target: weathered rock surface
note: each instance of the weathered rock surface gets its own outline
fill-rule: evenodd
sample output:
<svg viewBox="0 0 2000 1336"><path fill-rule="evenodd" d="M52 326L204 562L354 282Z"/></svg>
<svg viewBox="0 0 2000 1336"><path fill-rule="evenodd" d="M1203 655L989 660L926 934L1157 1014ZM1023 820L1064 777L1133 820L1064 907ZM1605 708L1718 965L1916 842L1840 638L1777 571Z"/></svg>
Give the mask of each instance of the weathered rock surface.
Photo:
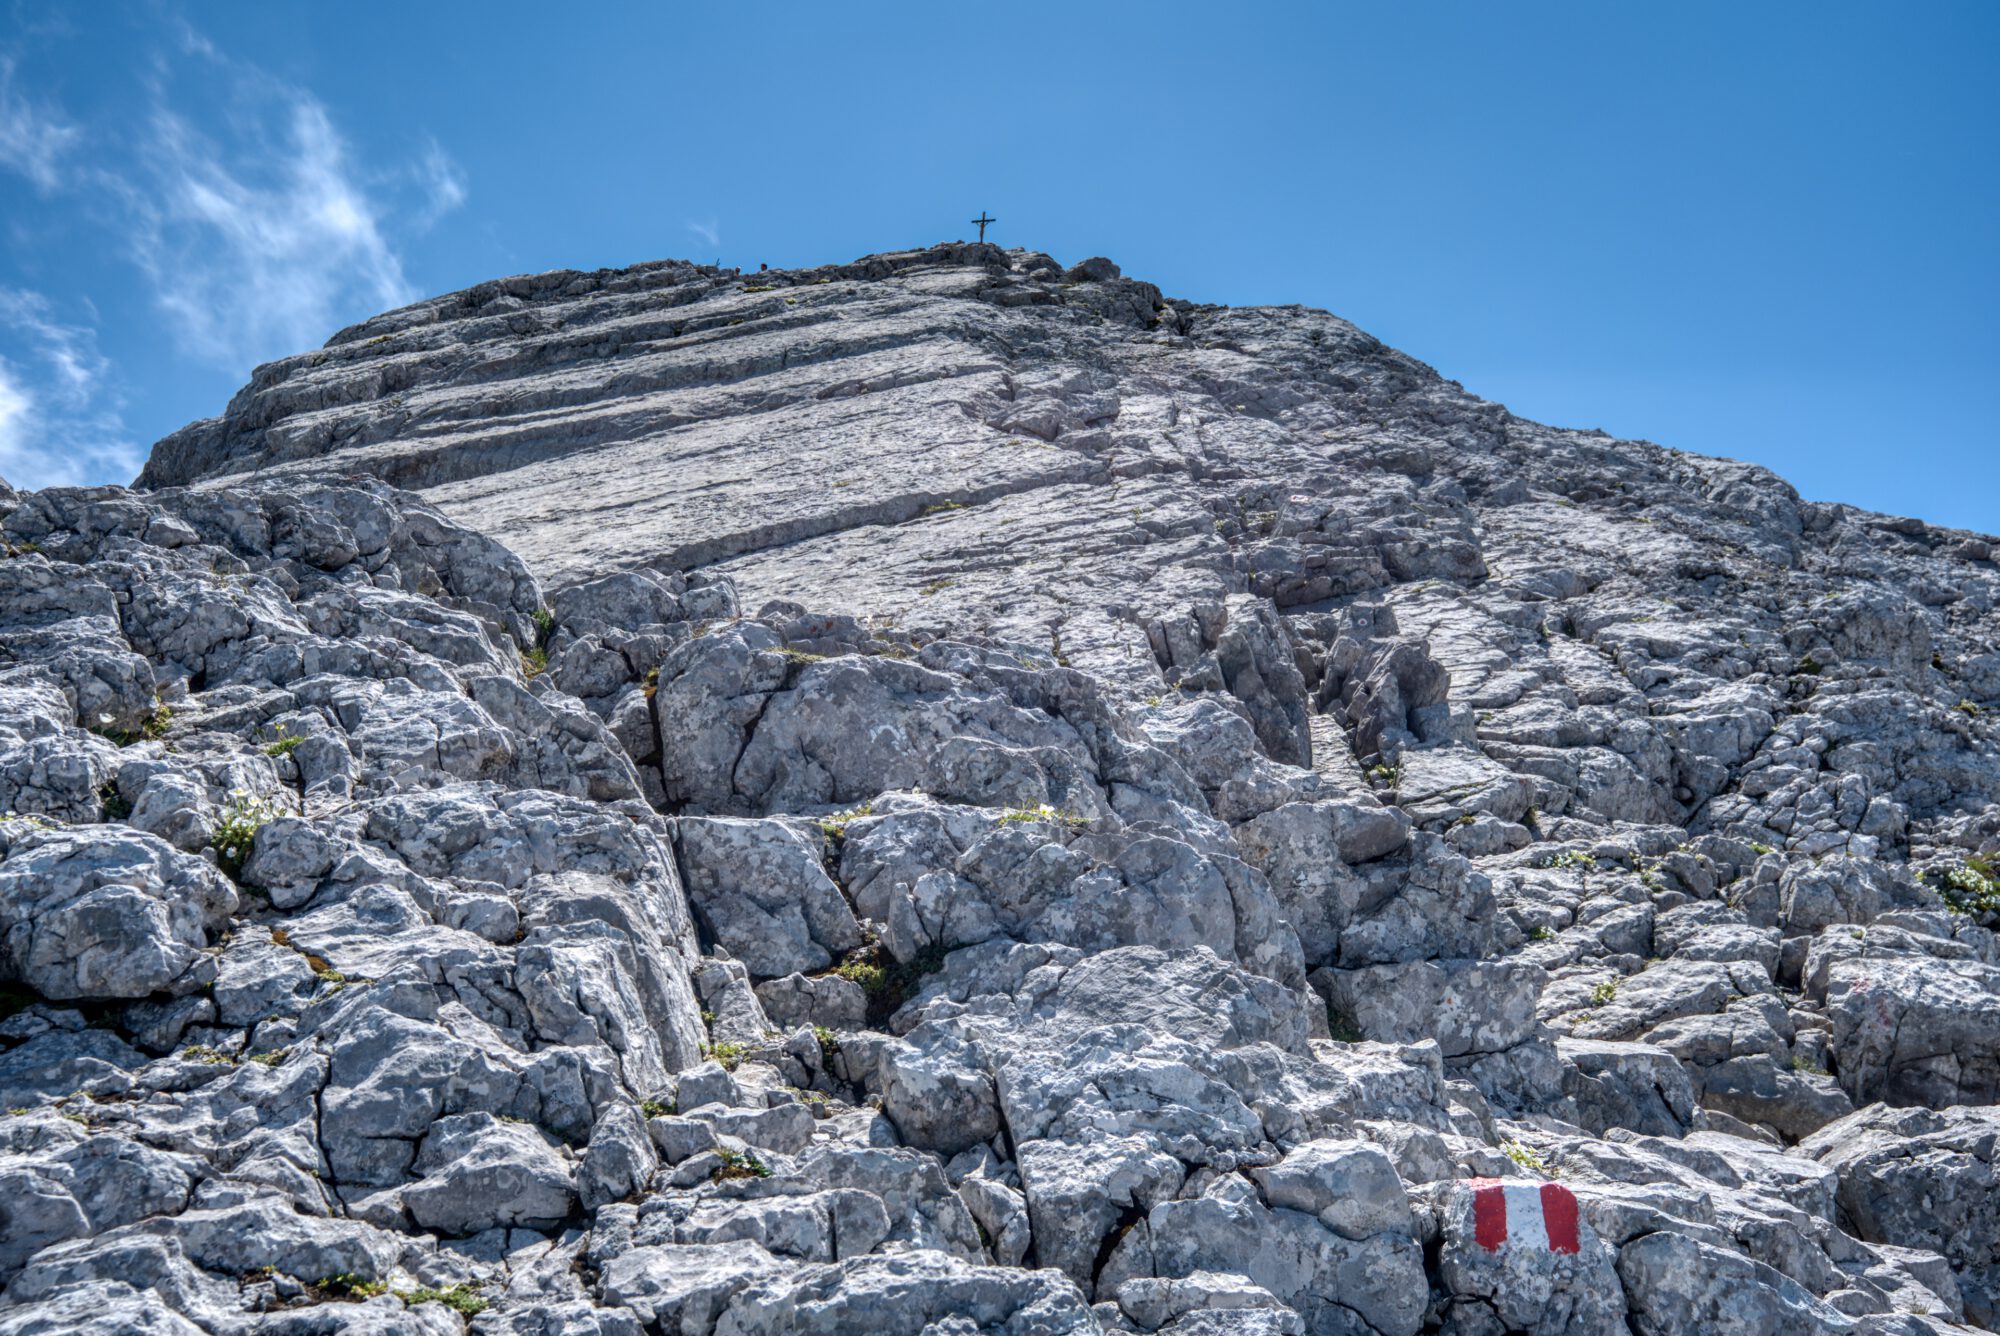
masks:
<svg viewBox="0 0 2000 1336"><path fill-rule="evenodd" d="M959 244L756 278L679 263L508 279L387 314L259 372L225 412L156 446L143 486L0 496L0 1336L69 1332L775 1333L1918 1333L2000 1325L2000 613L1996 539L1804 500L1762 469L1521 421L1323 312L1174 303L1113 265Z"/></svg>

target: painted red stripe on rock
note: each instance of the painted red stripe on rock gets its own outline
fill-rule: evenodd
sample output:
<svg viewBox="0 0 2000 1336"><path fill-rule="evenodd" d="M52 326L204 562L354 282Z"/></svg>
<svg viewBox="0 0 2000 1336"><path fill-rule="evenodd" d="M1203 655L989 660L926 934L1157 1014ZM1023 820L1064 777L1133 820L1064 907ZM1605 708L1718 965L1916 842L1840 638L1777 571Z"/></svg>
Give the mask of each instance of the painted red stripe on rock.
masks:
<svg viewBox="0 0 2000 1336"><path fill-rule="evenodd" d="M1474 1208L1475 1240L1479 1246L1490 1251L1498 1250L1508 1238L1507 1217L1504 1189L1498 1182L1488 1181L1474 1188Z"/></svg>
<svg viewBox="0 0 2000 1336"><path fill-rule="evenodd" d="M1557 1253L1575 1254L1580 1251L1578 1224L1578 1204L1572 1192L1564 1187L1551 1183L1542 1185L1540 1192L1544 1223L1550 1250Z"/></svg>

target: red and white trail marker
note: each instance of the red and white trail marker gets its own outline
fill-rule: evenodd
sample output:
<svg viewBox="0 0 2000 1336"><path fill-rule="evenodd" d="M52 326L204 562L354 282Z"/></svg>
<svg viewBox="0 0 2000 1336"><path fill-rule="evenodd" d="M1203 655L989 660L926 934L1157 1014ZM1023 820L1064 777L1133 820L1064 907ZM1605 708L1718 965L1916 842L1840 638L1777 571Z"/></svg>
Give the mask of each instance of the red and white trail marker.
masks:
<svg viewBox="0 0 2000 1336"><path fill-rule="evenodd" d="M1517 1247L1544 1248L1551 1252L1573 1254L1580 1252L1577 1202L1571 1190L1556 1183L1530 1184L1487 1178L1469 1179L1465 1185L1473 1194L1474 1234L1478 1246L1495 1252L1511 1240Z"/></svg>

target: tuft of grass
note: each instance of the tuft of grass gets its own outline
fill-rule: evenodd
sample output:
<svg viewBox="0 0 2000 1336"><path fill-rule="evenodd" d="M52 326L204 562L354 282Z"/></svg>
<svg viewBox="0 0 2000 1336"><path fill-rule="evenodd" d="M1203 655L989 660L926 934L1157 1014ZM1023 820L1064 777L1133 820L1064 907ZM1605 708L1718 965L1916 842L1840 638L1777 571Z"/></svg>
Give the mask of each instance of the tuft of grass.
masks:
<svg viewBox="0 0 2000 1336"><path fill-rule="evenodd" d="M888 970L881 965L851 960L841 964L835 972L840 977L860 986L868 996L874 997L883 993L888 987Z"/></svg>
<svg viewBox="0 0 2000 1336"><path fill-rule="evenodd" d="M739 1066L749 1051L748 1044L726 1041L709 1046L709 1055L727 1070L733 1071Z"/></svg>
<svg viewBox="0 0 2000 1336"><path fill-rule="evenodd" d="M1964 714L1972 718L1979 718L1983 713L1981 707L1969 699L1962 699L1952 708L1956 711Z"/></svg>
<svg viewBox="0 0 2000 1336"><path fill-rule="evenodd" d="M924 596L930 596L941 592L954 586L956 581L948 577L942 577L927 582L921 586L919 592Z"/></svg>
<svg viewBox="0 0 2000 1336"><path fill-rule="evenodd" d="M767 1178L771 1176L771 1169L753 1153L740 1152L727 1148L720 1148L717 1153L724 1163L712 1174L712 1181L746 1178Z"/></svg>
<svg viewBox="0 0 2000 1336"><path fill-rule="evenodd" d="M823 835L836 841L844 840L847 826L853 821L868 816L872 813L872 800L830 816L819 818L817 823Z"/></svg>
<svg viewBox="0 0 2000 1336"><path fill-rule="evenodd" d="M1823 671L1825 667L1808 653L1798 661L1795 670L1796 675L1811 676L1819 676Z"/></svg>
<svg viewBox="0 0 2000 1336"><path fill-rule="evenodd" d="M174 716L173 708L165 704L158 704L152 713L141 725L142 736L147 740L157 741L163 739L171 726Z"/></svg>
<svg viewBox="0 0 2000 1336"><path fill-rule="evenodd" d="M236 1066L236 1060L229 1055L210 1046L196 1044L180 1050L176 1056L208 1065L225 1066Z"/></svg>
<svg viewBox="0 0 2000 1336"><path fill-rule="evenodd" d="M91 732L120 747L130 746L142 740L157 741L165 738L174 717L173 708L156 701L155 709L141 722L139 733L129 733L111 726L113 716L108 713L101 714L97 724L90 727Z"/></svg>
<svg viewBox="0 0 2000 1336"><path fill-rule="evenodd" d="M312 1287L330 1298L359 1300L376 1297L388 1292L387 1282L365 1279L354 1273L339 1273L321 1279Z"/></svg>
<svg viewBox="0 0 2000 1336"><path fill-rule="evenodd" d="M304 739L303 735L295 735L281 729L275 739L262 747L263 754L272 757L286 756L294 752Z"/></svg>
<svg viewBox="0 0 2000 1336"><path fill-rule="evenodd" d="M447 1289L424 1287L407 1291L396 1291L396 1295L407 1308L430 1302L441 1303L463 1316L474 1316L486 1310L491 1305L471 1284L462 1282Z"/></svg>
<svg viewBox="0 0 2000 1336"><path fill-rule="evenodd" d="M1615 1000L1618 990L1619 984L1617 980L1607 980L1596 985L1592 990L1590 996L1592 1006L1607 1006Z"/></svg>
<svg viewBox="0 0 2000 1336"><path fill-rule="evenodd" d="M1969 916L2000 915L2000 867L1996 867L1996 859L1974 854L1958 867L1932 874L1948 910L1952 913Z"/></svg>
<svg viewBox="0 0 2000 1336"><path fill-rule="evenodd" d="M1544 924L1536 926L1530 934L1530 939L1534 941L1544 941L1553 939L1556 935L1555 931L1548 925Z"/></svg>
<svg viewBox="0 0 2000 1336"><path fill-rule="evenodd" d="M840 1046L834 1031L823 1025L815 1025L812 1030L818 1043L823 1059L829 1061L840 1052Z"/></svg>
<svg viewBox="0 0 2000 1336"><path fill-rule="evenodd" d="M106 821L123 821L131 815L131 805L123 797L118 789L115 781L107 781L98 789L98 798Z"/></svg>
<svg viewBox="0 0 2000 1336"><path fill-rule="evenodd" d="M1019 807L1006 809L998 819L1000 825L1039 823L1043 822L1065 826L1073 829L1089 827L1092 819L1080 814L1043 803L1033 807Z"/></svg>
<svg viewBox="0 0 2000 1336"><path fill-rule="evenodd" d="M547 650L543 646L538 645L519 654L524 679L531 681L546 671L548 666Z"/></svg>
<svg viewBox="0 0 2000 1336"><path fill-rule="evenodd" d="M1540 869L1567 869L1574 868L1582 870L1594 869L1598 863L1595 857L1587 852L1571 850L1549 856L1541 860L1537 865Z"/></svg>
<svg viewBox="0 0 2000 1336"><path fill-rule="evenodd" d="M232 791L230 802L226 804L213 832L211 842L217 856L218 866L233 880L240 881L244 865L251 853L257 833L278 813L266 800L240 789Z"/></svg>
<svg viewBox="0 0 2000 1336"><path fill-rule="evenodd" d="M838 976L860 985L867 997L869 1014L874 1021L884 1021L920 989L923 978L941 969L952 947L933 943L907 961L895 962L882 955L878 946L863 947L834 971Z"/></svg>
<svg viewBox="0 0 2000 1336"><path fill-rule="evenodd" d="M654 1097L641 1101L640 1108L643 1116L649 1119L673 1115L677 1110L677 1105L670 1104Z"/></svg>
<svg viewBox="0 0 2000 1336"><path fill-rule="evenodd" d="M1829 1071L1825 1068L1812 1063L1803 1054L1795 1054L1791 1061L1791 1065L1794 1070L1804 1074L1819 1077L1826 1077L1830 1075Z"/></svg>
<svg viewBox="0 0 2000 1336"><path fill-rule="evenodd" d="M1554 1172L1546 1158L1537 1150L1515 1139L1508 1139L1500 1144L1499 1149L1510 1160L1522 1168L1551 1177L1555 1176Z"/></svg>

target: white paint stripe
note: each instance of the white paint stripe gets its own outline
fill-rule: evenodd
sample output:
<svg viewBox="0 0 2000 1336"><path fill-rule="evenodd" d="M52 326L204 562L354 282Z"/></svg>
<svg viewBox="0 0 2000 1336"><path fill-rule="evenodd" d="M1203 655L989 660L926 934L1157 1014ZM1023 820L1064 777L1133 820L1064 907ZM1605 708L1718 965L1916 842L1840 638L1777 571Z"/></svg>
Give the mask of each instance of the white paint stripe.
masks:
<svg viewBox="0 0 2000 1336"><path fill-rule="evenodd" d="M1548 1248L1548 1236L1543 1211L1540 1184L1520 1184L1508 1183L1504 1188L1507 1211L1508 1240L1511 1244L1539 1249Z"/></svg>

